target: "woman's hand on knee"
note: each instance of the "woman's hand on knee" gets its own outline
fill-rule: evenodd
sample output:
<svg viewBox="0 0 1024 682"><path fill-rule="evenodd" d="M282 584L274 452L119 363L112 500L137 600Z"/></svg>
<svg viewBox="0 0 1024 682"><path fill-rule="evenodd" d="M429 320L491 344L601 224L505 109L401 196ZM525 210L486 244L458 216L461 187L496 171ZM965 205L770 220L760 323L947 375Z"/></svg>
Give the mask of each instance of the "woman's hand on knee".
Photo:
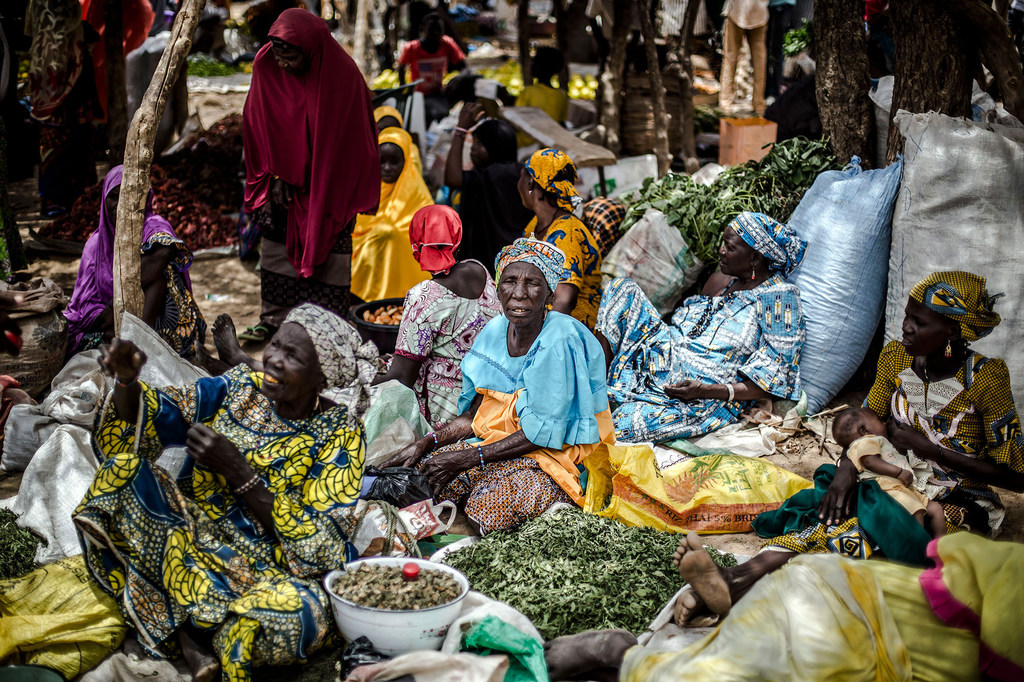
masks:
<svg viewBox="0 0 1024 682"><path fill-rule="evenodd" d="M436 496L440 494L456 476L472 467L478 461L476 450L456 450L436 455L423 465L422 470Z"/></svg>
<svg viewBox="0 0 1024 682"><path fill-rule="evenodd" d="M662 387L667 397L677 400L686 402L710 397L707 394L708 388L712 385L703 383L693 380L688 380L675 384L669 384Z"/></svg>
<svg viewBox="0 0 1024 682"><path fill-rule="evenodd" d="M848 518L851 513L851 506L857 481L857 469L845 456L840 462L833 480L823 497L818 507L818 518L827 525L834 525Z"/></svg>
<svg viewBox="0 0 1024 682"><path fill-rule="evenodd" d="M419 439L399 452L384 463L382 468L393 467L412 467L418 462L427 454L432 451L434 444L434 439L428 436Z"/></svg>

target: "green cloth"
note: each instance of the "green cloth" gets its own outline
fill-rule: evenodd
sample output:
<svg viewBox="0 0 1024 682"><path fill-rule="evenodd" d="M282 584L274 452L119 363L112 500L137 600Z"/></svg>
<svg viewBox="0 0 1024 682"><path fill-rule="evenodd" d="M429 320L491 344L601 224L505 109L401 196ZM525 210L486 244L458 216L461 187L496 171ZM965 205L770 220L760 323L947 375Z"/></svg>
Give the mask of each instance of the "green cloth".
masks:
<svg viewBox="0 0 1024 682"><path fill-rule="evenodd" d="M922 526L897 502L879 488L877 483L869 480L860 482L856 487L857 495L853 512L863 530L888 559L912 565L925 566L930 564L926 556L927 546L931 538ZM814 476L814 487L799 492L791 497L776 510L760 514L752 524L753 529L759 536L769 538L801 531L820 522L817 513L818 506L835 476L836 466L826 463L817 469Z"/></svg>
<svg viewBox="0 0 1024 682"><path fill-rule="evenodd" d="M461 649L482 655L501 654L509 658L509 666L504 682L548 682L549 678L544 653L543 643L535 637L531 637L512 625L490 614L474 624L464 636Z"/></svg>

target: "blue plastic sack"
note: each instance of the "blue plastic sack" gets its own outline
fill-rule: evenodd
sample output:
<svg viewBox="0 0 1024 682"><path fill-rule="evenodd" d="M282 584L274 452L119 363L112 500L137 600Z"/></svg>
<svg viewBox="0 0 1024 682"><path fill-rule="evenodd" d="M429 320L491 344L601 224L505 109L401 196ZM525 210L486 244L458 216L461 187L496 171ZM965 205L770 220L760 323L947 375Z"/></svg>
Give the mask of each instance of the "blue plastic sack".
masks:
<svg viewBox="0 0 1024 682"><path fill-rule="evenodd" d="M809 243L804 259L788 280L799 287L801 302L806 321L806 342L799 363L801 384L808 397L808 414L818 412L842 389L860 365L869 347L883 313L887 286L892 215L901 177L902 160L884 169L861 171L856 155L844 171L830 171L820 174L795 211L788 224Z"/></svg>

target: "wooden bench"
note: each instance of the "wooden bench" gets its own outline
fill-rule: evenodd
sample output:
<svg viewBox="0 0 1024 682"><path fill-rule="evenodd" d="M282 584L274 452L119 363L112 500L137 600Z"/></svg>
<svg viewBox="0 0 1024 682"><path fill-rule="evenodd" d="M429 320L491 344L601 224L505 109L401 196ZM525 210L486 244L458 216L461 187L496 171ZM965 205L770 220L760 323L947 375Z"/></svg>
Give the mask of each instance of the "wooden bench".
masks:
<svg viewBox="0 0 1024 682"><path fill-rule="evenodd" d="M501 116L517 129L537 140L542 146L560 149L570 156L577 168L597 167L602 195L607 194L604 167L617 164L618 160L615 154L606 148L582 140L563 127L542 110L535 107L508 107L501 109Z"/></svg>

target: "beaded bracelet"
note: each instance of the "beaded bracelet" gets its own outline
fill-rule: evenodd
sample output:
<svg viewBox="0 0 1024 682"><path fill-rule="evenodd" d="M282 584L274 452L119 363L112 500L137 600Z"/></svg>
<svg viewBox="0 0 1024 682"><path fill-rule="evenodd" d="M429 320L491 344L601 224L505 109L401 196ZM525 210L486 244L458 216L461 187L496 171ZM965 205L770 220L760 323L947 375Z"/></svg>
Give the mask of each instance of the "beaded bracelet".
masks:
<svg viewBox="0 0 1024 682"><path fill-rule="evenodd" d="M477 447L480 463L481 468L485 467L484 455L483 457L482 447L479 445L475 446Z"/></svg>
<svg viewBox="0 0 1024 682"><path fill-rule="evenodd" d="M256 487L260 480L259 475L254 473L254 474L250 479L240 486L234 489L234 493L239 496L241 496L247 493Z"/></svg>
<svg viewBox="0 0 1024 682"><path fill-rule="evenodd" d="M439 440L435 432L432 432L428 434L433 440L434 444L434 448L436 451L436 449L439 445Z"/></svg>

